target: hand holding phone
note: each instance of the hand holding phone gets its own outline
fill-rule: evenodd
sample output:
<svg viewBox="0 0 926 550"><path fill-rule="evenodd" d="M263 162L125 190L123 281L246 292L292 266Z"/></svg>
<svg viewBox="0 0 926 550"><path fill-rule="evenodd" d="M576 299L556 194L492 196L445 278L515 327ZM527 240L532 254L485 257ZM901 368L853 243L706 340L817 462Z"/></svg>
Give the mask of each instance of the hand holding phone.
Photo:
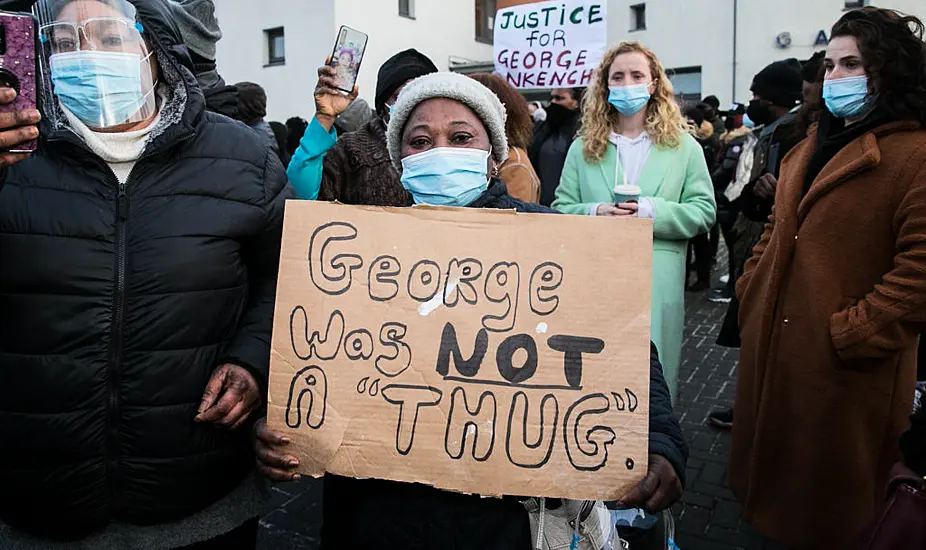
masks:
<svg viewBox="0 0 926 550"><path fill-rule="evenodd" d="M19 150L23 144L29 144L35 142L39 135L39 131L37 125L40 120L40 112L35 109L25 109L23 110L10 110L0 111L0 152L0 166L10 166L28 158L31 152L9 152ZM0 87L0 105L4 106L13 104L18 97L16 91L7 87Z"/></svg>
<svg viewBox="0 0 926 550"><path fill-rule="evenodd" d="M327 60L325 65L318 70L319 79L315 92L316 118L326 130L330 131L336 117L345 111L358 95L356 81L368 41L368 35L343 25L339 30L331 56Z"/></svg>
<svg viewBox="0 0 926 550"><path fill-rule="evenodd" d="M37 148L39 114L37 109L36 58L37 23L31 14L0 11L0 165L8 166L25 158Z"/></svg>
<svg viewBox="0 0 926 550"><path fill-rule="evenodd" d="M329 63L318 69L318 82L314 93L316 108L316 117L326 130L330 131L336 117L345 111L358 95L358 88L354 87L350 94L346 94L337 88L336 71Z"/></svg>

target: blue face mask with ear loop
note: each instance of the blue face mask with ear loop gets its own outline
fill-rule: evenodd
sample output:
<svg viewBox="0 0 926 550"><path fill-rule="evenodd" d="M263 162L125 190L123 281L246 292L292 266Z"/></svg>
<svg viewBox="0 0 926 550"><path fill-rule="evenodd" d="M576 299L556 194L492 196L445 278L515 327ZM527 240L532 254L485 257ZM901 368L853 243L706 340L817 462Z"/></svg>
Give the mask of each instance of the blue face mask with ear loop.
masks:
<svg viewBox="0 0 926 550"><path fill-rule="evenodd" d="M411 193L416 204L464 207L476 200L488 188L487 163L491 151L468 148L440 147L403 158L401 180L404 187Z"/></svg>
<svg viewBox="0 0 926 550"><path fill-rule="evenodd" d="M649 89L650 82L644 84L625 86L615 86L609 87L609 96L608 101L613 106L624 116L631 116L637 113L646 106L651 96Z"/></svg>
<svg viewBox="0 0 926 550"><path fill-rule="evenodd" d="M834 116L841 118L852 118L866 116L874 106L875 102L874 97L869 93L867 76L861 76L824 80L823 89L823 98L827 108Z"/></svg>
<svg viewBox="0 0 926 550"><path fill-rule="evenodd" d="M105 128L125 123L145 105L147 98L156 88L156 83L147 94L142 89L141 63L151 57L153 50L144 59L138 54L89 50L78 51L50 55L49 64L54 92L61 104L84 123L93 128ZM144 29L139 22L135 26L140 34ZM41 35L41 40L47 43L47 36Z"/></svg>

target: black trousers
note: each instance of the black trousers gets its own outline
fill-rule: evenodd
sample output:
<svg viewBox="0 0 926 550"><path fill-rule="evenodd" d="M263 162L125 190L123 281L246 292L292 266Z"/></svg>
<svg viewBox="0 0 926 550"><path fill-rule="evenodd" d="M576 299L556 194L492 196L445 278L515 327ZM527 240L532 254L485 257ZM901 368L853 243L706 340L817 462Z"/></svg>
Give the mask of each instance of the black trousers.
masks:
<svg viewBox="0 0 926 550"><path fill-rule="evenodd" d="M694 265L698 282L707 283L709 284L712 270L713 259L711 239L710 233L705 233L690 239L688 253L688 265L692 265L692 254L694 257Z"/></svg>
<svg viewBox="0 0 926 550"><path fill-rule="evenodd" d="M257 538L259 527L259 519L255 518L232 531L218 537L188 546L183 547L176 550L256 550Z"/></svg>
<svg viewBox="0 0 926 550"><path fill-rule="evenodd" d="M917 381L926 381L926 332L920 336L920 342L918 352L918 374Z"/></svg>

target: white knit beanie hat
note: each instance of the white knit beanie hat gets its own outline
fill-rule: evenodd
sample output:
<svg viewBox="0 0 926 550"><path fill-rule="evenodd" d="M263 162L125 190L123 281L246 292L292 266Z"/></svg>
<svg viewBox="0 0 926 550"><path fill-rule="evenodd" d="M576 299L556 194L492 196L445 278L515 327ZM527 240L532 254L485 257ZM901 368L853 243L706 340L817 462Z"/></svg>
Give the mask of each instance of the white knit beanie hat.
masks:
<svg viewBox="0 0 926 550"><path fill-rule="evenodd" d="M508 158L508 140L505 132L506 114L505 108L497 96L485 86L473 79L458 73L444 72L437 72L420 77L408 83L400 94L391 112L387 130L387 143L390 156L396 169L401 171L401 150L402 134L411 114L419 104L429 99L443 98L456 100L471 108L487 129L492 147L492 155L500 165Z"/></svg>

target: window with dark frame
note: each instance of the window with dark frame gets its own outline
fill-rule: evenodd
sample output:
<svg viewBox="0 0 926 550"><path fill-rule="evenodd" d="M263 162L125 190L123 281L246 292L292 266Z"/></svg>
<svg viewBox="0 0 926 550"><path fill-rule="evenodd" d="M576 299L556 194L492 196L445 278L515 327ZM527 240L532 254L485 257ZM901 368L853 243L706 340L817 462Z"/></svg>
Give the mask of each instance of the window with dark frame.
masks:
<svg viewBox="0 0 926 550"><path fill-rule="evenodd" d="M414 19L414 0L399 0L399 15L407 18Z"/></svg>
<svg viewBox="0 0 926 550"><path fill-rule="evenodd" d="M646 8L645 4L638 4L630 6L631 14L631 31L644 30L646 29Z"/></svg>
<svg viewBox="0 0 926 550"><path fill-rule="evenodd" d="M693 67L671 68L666 69L667 76L672 84L677 102L681 105L694 105L700 102L702 95L702 67L698 66Z"/></svg>
<svg viewBox="0 0 926 550"><path fill-rule="evenodd" d="M497 4L496 0L475 0L475 22L476 28L475 37L477 41L493 44L494 38L494 21L497 9Z"/></svg>
<svg viewBox="0 0 926 550"><path fill-rule="evenodd" d="M845 0L845 9L853 9L865 7L868 3L867 0Z"/></svg>
<svg viewBox="0 0 926 550"><path fill-rule="evenodd" d="M285 65L285 43L284 28L280 27L272 29L265 30L265 34L267 42L267 49L268 53L267 66Z"/></svg>

